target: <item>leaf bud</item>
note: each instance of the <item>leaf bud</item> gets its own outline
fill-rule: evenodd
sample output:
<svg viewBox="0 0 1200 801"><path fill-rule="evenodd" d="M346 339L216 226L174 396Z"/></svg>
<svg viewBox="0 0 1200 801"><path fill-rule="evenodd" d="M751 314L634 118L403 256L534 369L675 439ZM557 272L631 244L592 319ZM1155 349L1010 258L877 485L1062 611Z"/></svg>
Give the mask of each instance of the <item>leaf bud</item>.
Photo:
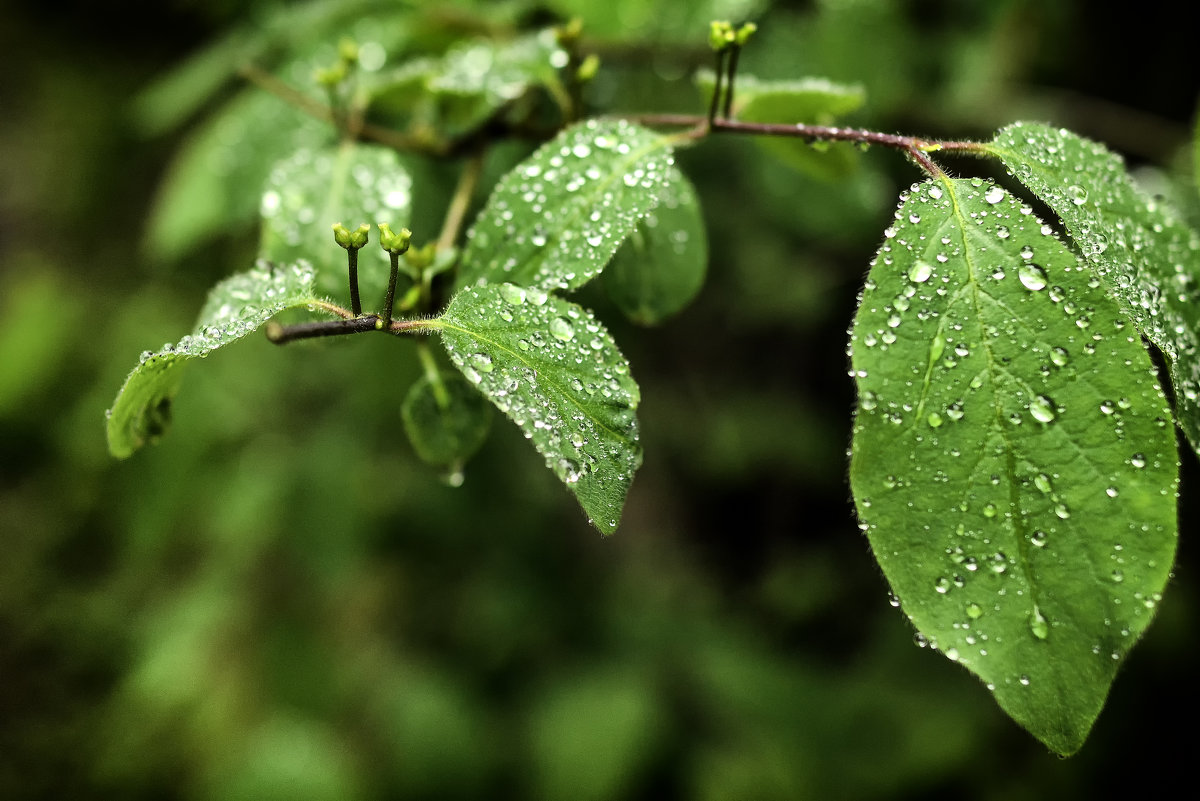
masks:
<svg viewBox="0 0 1200 801"><path fill-rule="evenodd" d="M709 42L710 46L714 51L719 53L724 51L730 47L735 41L735 35L731 24L727 21L712 21L710 24L710 35Z"/></svg>
<svg viewBox="0 0 1200 801"><path fill-rule="evenodd" d="M381 222L376 224L380 231L380 245L387 252L398 255L404 253L409 249L411 241L411 230L402 227L399 232L392 232L389 223Z"/></svg>
<svg viewBox="0 0 1200 801"><path fill-rule="evenodd" d="M576 72L576 80L580 83L586 83L591 81L597 73L600 65L600 58L594 53L588 55L580 65Z"/></svg>
<svg viewBox="0 0 1200 801"><path fill-rule="evenodd" d="M344 37L339 40L338 49L339 59L343 62L349 65L353 65L357 63L359 58L359 48L356 41L348 37Z"/></svg>
<svg viewBox="0 0 1200 801"><path fill-rule="evenodd" d="M314 78L316 82L322 86L329 87L335 87L343 81L347 76L348 70L345 62L340 61L327 68L319 68L314 71Z"/></svg>
<svg viewBox="0 0 1200 801"><path fill-rule="evenodd" d="M757 30L757 25L751 21L741 26L735 34L735 41L737 46L741 47L745 45L751 37Z"/></svg>
<svg viewBox="0 0 1200 801"><path fill-rule="evenodd" d="M359 249L366 245L369 238L368 236L370 228L369 224L361 224L356 230L352 231L348 230L340 221L332 226L336 243L346 249Z"/></svg>

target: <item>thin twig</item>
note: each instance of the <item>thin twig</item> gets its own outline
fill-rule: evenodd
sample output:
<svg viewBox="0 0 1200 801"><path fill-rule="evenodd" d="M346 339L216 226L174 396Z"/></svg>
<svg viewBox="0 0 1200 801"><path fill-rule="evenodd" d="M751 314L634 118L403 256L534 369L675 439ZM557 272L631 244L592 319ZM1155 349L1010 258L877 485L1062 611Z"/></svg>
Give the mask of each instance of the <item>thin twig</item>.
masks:
<svg viewBox="0 0 1200 801"><path fill-rule="evenodd" d="M464 166L448 208L436 246L438 252L454 246L482 173L484 162L484 155L482 151L471 156Z"/></svg>

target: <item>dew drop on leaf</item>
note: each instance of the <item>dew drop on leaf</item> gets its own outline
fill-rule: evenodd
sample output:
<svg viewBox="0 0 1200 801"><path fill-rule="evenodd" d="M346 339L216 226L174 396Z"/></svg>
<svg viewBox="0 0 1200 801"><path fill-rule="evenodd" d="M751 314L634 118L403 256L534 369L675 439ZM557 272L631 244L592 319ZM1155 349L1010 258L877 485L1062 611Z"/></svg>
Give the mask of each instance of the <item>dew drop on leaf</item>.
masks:
<svg viewBox="0 0 1200 801"><path fill-rule="evenodd" d="M1044 423L1050 423L1056 419L1056 413L1053 401L1044 395L1040 395L1030 402L1029 409L1031 415L1038 421Z"/></svg>
<svg viewBox="0 0 1200 801"><path fill-rule="evenodd" d="M1039 291L1045 288L1048 282L1047 277L1043 269L1035 263L1028 262L1021 265L1018 271L1018 277L1023 286L1031 291Z"/></svg>

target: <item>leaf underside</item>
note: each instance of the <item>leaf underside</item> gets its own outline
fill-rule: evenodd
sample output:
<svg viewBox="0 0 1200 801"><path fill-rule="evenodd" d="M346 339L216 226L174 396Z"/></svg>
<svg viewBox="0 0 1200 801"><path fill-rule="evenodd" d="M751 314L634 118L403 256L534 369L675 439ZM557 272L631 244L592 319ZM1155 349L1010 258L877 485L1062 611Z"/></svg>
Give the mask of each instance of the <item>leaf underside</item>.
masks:
<svg viewBox="0 0 1200 801"><path fill-rule="evenodd" d="M1169 409L1137 331L1084 265L1040 220L1000 188L975 181L945 179L916 186L902 205L874 262L851 334L852 363L859 394L853 438L850 478L862 526L893 591L922 637L987 683L1003 710L1062 755L1078 750L1098 714L1121 661L1146 627L1169 575L1176 543L1175 502L1178 472Z"/></svg>
<svg viewBox="0 0 1200 801"><path fill-rule="evenodd" d="M707 267L708 251L703 218L695 189L677 167L671 167L669 179L658 206L640 221L632 235L625 241L603 273L602 282L608 294L627 317L640 324L653 325L676 313L690 303L702 287Z"/></svg>
<svg viewBox="0 0 1200 801"><path fill-rule="evenodd" d="M641 397L625 360L608 333L586 309L537 289L506 284L469 288L459 293L431 327L439 331L452 362L490 401L520 427L556 475L572 491L595 526L606 534L615 531L629 486L642 458L635 411Z"/></svg>
<svg viewBox="0 0 1200 801"><path fill-rule="evenodd" d="M169 405L179 386L185 364L244 337L257 329L275 315L287 309L307 306L315 300L313 267L305 262L275 267L261 260L254 269L230 277L212 288L194 331L175 344L165 346L159 352L144 352L138 365L129 375L107 415L107 436L109 449L114 457L125 458L163 433L169 421Z"/></svg>
<svg viewBox="0 0 1200 801"><path fill-rule="evenodd" d="M1148 197L1134 185L1120 157L1101 146L1069 131L1031 123L1016 123L1001 130L987 149L1002 159L1009 170L1060 217L1082 255L1137 327L1165 355L1174 392L1175 417L1194 450L1200 455L1200 235L1185 224L1162 202Z"/></svg>

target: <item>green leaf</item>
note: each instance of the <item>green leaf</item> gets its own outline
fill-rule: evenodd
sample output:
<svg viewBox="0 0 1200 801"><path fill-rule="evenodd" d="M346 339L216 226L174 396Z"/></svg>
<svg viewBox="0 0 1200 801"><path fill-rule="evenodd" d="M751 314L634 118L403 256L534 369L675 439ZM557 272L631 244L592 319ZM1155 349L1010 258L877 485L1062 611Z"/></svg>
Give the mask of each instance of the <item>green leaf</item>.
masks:
<svg viewBox="0 0 1200 801"><path fill-rule="evenodd" d="M109 449L114 457L124 458L164 433L169 421L170 404L179 387L184 365L193 359L200 358L251 333L276 314L286 309L306 306L315 301L313 268L305 263L274 267L261 261L254 269L228 278L213 288L192 333L156 352L144 351L137 367L131 372L107 415L107 434Z"/></svg>
<svg viewBox="0 0 1200 801"><path fill-rule="evenodd" d="M589 120L566 129L506 175L493 192L469 233L458 286L508 282L546 290L578 288L598 274L638 223L657 204L670 179L673 159L669 138L622 120Z"/></svg>
<svg viewBox="0 0 1200 801"><path fill-rule="evenodd" d="M1171 570L1175 547L1178 464L1169 412L1147 351L1113 299L1089 282L1090 270L1029 211L1000 188L974 181L946 179L917 186L903 203L871 270L851 335L852 366L860 397L853 437L850 479L862 526L892 589L922 637L985 681L1006 713L1060 754L1078 750L1098 714L1121 661L1149 623Z"/></svg>
<svg viewBox="0 0 1200 801"><path fill-rule="evenodd" d="M378 145L348 143L341 146L319 150L302 149L273 167L262 196L261 211L263 223L259 257L275 262L290 262L304 257L316 267L318 291L336 297L348 296L347 252L335 243L331 225L339 221L353 229L362 223L388 222L397 229L409 224L412 201L412 178L394 151ZM381 306L390 270L388 256L378 244L378 230L371 232L371 241L358 254L359 283L365 308L371 309L373 301Z"/></svg>
<svg viewBox="0 0 1200 801"><path fill-rule="evenodd" d="M617 306L632 320L643 325L655 324L676 313L689 304L702 287L707 266L708 252L703 218L695 189L676 167L671 167L666 189L662 193L660 204L640 221L632 235L626 240L603 275L604 287Z"/></svg>
<svg viewBox="0 0 1200 801"><path fill-rule="evenodd" d="M458 373L438 371L433 378L424 374L413 384L401 408L402 419L409 439L418 456L428 464L456 471L483 445L490 428L492 413L491 408L474 386Z"/></svg>
<svg viewBox="0 0 1200 801"><path fill-rule="evenodd" d="M1139 329L1166 357L1174 393L1176 419L1196 452L1200 455L1200 237L1160 200L1149 198L1134 185L1120 157L1096 143L1065 130L1029 123L1016 123L1001 130L986 149L1000 157L1011 172L1059 216L1089 265Z"/></svg>
<svg viewBox="0 0 1200 801"><path fill-rule="evenodd" d="M736 79L732 115L745 122L791 124L798 123L830 125L845 115L861 108L865 101L865 91L861 85L841 85L819 77L785 81L764 81L740 73ZM810 143L795 139L765 136L755 138L755 143L766 152L802 173L827 181L842 179L858 167L859 158L852 145L845 143ZM696 76L706 104L710 102L715 86L715 72L703 71Z"/></svg>
<svg viewBox="0 0 1200 801"><path fill-rule="evenodd" d="M192 136L176 157L164 181L147 228L146 245L153 257L176 259L205 240L255 218L264 184L276 162L296 150L319 147L329 140L332 130L328 124L314 119L280 99L256 89L247 91L231 102Z"/></svg>
<svg viewBox="0 0 1200 801"><path fill-rule="evenodd" d="M536 289L505 284L466 289L456 295L442 316L429 324L440 332L452 362L493 404L519 425L556 475L573 492L595 526L607 535L616 529L627 491L642 458L635 413L641 392L630 376L628 364L603 326L586 309Z"/></svg>

